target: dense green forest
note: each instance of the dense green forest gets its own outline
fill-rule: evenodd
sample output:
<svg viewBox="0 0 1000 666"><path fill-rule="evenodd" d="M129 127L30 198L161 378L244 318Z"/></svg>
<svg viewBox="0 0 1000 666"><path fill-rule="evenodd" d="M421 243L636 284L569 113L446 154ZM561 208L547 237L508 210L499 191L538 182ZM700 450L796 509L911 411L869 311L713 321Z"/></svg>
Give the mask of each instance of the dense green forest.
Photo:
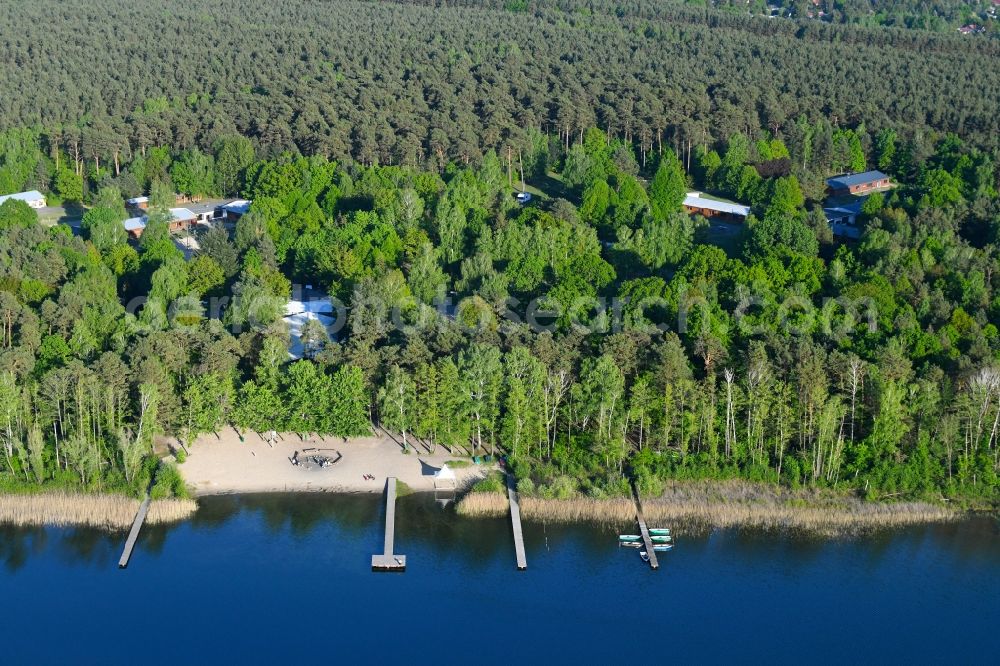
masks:
<svg viewBox="0 0 1000 666"><path fill-rule="evenodd" d="M554 497L621 494L630 475L652 494L665 479L730 477L841 488L875 498L917 497L996 502L1000 445L997 118L996 46L920 32L763 20L669 3L551 2L511 3L326 3L166 2L166 8L104 0L3 6L4 89L32 92L0 97L0 193L35 188L81 212L79 234L63 224L47 227L19 200L0 205L0 477L8 488L47 485L141 489L153 474L155 434L190 440L230 422L244 429L361 435L376 425L429 444L509 455L526 490ZM884 169L899 185L865 200L860 242L836 243L821 209L827 176L867 168ZM167 230L174 193L252 198L252 209L232 227L198 231L199 252L187 261ZM303 283L320 287L344 305L333 331L312 323L303 329L305 359L289 362L284 305ZM751 217L728 236L680 207L689 187L748 203ZM138 244L126 238L123 197L150 194L151 216ZM522 168L536 200L521 207L511 195ZM161 491L179 490L175 472L162 468Z"/></svg>
<svg viewBox="0 0 1000 666"><path fill-rule="evenodd" d="M948 135L922 160L891 131L838 130L800 120L807 141L793 151L779 136L753 142L740 133L714 150L695 150L690 174L669 147L640 163L636 147L593 127L569 147L539 136L533 151L507 164L491 151L477 164L452 163L441 173L410 167L374 166L289 154L261 161L249 139L231 135L211 154L153 148L94 183L79 238L64 224L45 229L22 201L0 205L0 317L4 330L0 364L0 426L8 483L57 482L101 487L137 483L157 431L190 440L230 422L247 429L360 435L376 424L427 443L509 455L527 489L551 496L620 494L630 473L651 493L664 479L738 476L784 483L833 486L883 497L996 499L1000 411L995 240L1000 227L996 169L990 156ZM902 184L865 202L866 233L857 245L835 244L821 211L800 185L824 173L871 164L888 169ZM207 194L243 193L254 203L230 232L218 226L199 233L201 252L187 262L167 231L173 181ZM302 329L306 359L289 363L283 308L295 285L309 281L346 303L333 333L315 324ZM704 220L684 213L680 204L689 185L752 202L753 214L733 241L721 246ZM71 158L47 155L40 134L14 130L3 135L5 168L44 172ZM121 182L151 191L150 221L137 245L125 240ZM511 195L516 162L557 194L521 208Z"/></svg>
<svg viewBox="0 0 1000 666"><path fill-rule="evenodd" d="M477 162L488 149L526 148L531 129L572 139L593 125L635 144L639 152L725 141L731 134L783 130L803 114L813 123L823 117L837 127L893 128L905 138L931 146L943 133L956 132L974 146L990 150L998 145L999 42L919 31L834 25L813 21L771 20L670 2L591 0L400 2L197 0L41 0L0 5L1 90L21 92L0 96L0 128L35 127L46 131L49 148L110 169L155 145L210 150L220 137L236 133L251 137L269 157L291 149L338 159L349 156L362 163L444 166L449 159Z"/></svg>

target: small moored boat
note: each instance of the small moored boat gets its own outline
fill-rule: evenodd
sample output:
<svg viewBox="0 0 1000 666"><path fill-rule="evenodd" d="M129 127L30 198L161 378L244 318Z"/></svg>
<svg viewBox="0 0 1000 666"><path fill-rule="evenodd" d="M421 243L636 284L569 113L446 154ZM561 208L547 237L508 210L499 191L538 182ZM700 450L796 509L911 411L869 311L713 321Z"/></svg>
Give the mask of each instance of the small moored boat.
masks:
<svg viewBox="0 0 1000 666"><path fill-rule="evenodd" d="M673 540L671 536L652 536L650 540L654 543L669 543Z"/></svg>
<svg viewBox="0 0 1000 666"><path fill-rule="evenodd" d="M651 536L668 536L671 534L671 530L667 528L649 528L648 531Z"/></svg>
<svg viewBox="0 0 1000 666"><path fill-rule="evenodd" d="M645 562L649 562L649 556L647 552L645 551L640 551L640 555L641 559Z"/></svg>
<svg viewBox="0 0 1000 666"><path fill-rule="evenodd" d="M641 541L632 541L630 542L620 542L619 545L623 547L639 548L643 545Z"/></svg>
<svg viewBox="0 0 1000 666"><path fill-rule="evenodd" d="M663 552L671 550L674 546L670 544L658 544L654 546L654 552Z"/></svg>
<svg viewBox="0 0 1000 666"><path fill-rule="evenodd" d="M619 541L622 542L641 541L642 537L639 535L619 535Z"/></svg>

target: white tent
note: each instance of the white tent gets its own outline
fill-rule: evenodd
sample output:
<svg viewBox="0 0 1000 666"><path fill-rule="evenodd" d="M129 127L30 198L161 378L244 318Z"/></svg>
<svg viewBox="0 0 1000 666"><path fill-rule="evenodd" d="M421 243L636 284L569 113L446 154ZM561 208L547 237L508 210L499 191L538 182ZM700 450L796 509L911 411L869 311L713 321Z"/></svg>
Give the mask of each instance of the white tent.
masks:
<svg viewBox="0 0 1000 666"><path fill-rule="evenodd" d="M435 489L444 488L454 488L457 482L457 478L454 471L445 464L434 474L434 485Z"/></svg>
<svg viewBox="0 0 1000 666"><path fill-rule="evenodd" d="M434 474L435 479L442 480L446 480L455 481L457 477L456 476L454 471L445 464Z"/></svg>
<svg viewBox="0 0 1000 666"><path fill-rule="evenodd" d="M434 473L433 477L435 501L443 507L456 500L457 481L455 472L445 464Z"/></svg>

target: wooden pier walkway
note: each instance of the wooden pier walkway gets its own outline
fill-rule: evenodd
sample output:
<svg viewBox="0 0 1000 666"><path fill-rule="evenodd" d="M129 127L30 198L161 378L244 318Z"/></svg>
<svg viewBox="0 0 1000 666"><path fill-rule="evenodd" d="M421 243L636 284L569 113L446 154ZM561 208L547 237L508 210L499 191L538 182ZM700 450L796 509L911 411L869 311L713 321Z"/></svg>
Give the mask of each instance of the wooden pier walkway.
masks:
<svg viewBox="0 0 1000 666"><path fill-rule="evenodd" d="M509 501L515 547L517 570L525 570L527 568L520 513L519 501L513 477L509 472L506 476Z"/></svg>
<svg viewBox="0 0 1000 666"><path fill-rule="evenodd" d="M384 546L384 553L372 555L372 571L405 571L406 561L406 555L394 554L394 536L395 508L397 481L396 477L388 477L386 487L386 512Z"/></svg>
<svg viewBox="0 0 1000 666"><path fill-rule="evenodd" d="M647 525L642 512L641 503L637 489L633 481L632 486L638 524L646 552L649 558L649 564L652 570L657 570L659 566L652 540L649 533Z"/></svg>
<svg viewBox="0 0 1000 666"><path fill-rule="evenodd" d="M137 540L141 527L146 517L151 501L149 494L145 497L138 510L127 538L123 552L119 561L119 568L122 569L126 568Z"/></svg>

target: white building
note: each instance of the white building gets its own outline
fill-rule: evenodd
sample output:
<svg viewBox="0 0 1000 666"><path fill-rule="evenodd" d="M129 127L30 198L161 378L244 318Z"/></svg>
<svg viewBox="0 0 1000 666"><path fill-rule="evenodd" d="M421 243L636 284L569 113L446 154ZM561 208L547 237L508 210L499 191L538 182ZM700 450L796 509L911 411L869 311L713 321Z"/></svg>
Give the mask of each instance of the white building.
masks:
<svg viewBox="0 0 1000 666"><path fill-rule="evenodd" d="M222 212L223 216L226 221L236 221L248 212L253 201L245 200L237 200L222 206Z"/></svg>
<svg viewBox="0 0 1000 666"><path fill-rule="evenodd" d="M688 213L701 215L707 218L717 218L731 221L742 222L749 216L751 210L750 206L705 197L699 192L688 192L683 202L683 206Z"/></svg>
<svg viewBox="0 0 1000 666"><path fill-rule="evenodd" d="M140 237L146 225L146 219L145 215L140 217L127 218L123 223L124 228L129 235L136 239Z"/></svg>
<svg viewBox="0 0 1000 666"><path fill-rule="evenodd" d="M219 218L218 209L213 203L198 203L196 204L188 204L187 209L195 216L197 224L208 225L214 220Z"/></svg>
<svg viewBox="0 0 1000 666"><path fill-rule="evenodd" d="M134 210L147 210L149 206L149 199L146 195L132 198L126 200L127 207Z"/></svg>
<svg viewBox="0 0 1000 666"><path fill-rule="evenodd" d="M169 211L171 215L171 219L168 223L168 227L171 233L186 230L197 221L197 216L190 210L186 208L171 208ZM134 238L139 238L145 228L149 218L148 214L143 216L133 217L128 219L123 222L126 231Z"/></svg>
<svg viewBox="0 0 1000 666"><path fill-rule="evenodd" d="M329 331L336 321L334 306L329 298L324 297L305 300L290 300L286 305L284 320L288 325L290 338L289 355L293 360L302 358L304 350L301 338L302 329L306 322L312 319L320 322Z"/></svg>
<svg viewBox="0 0 1000 666"><path fill-rule="evenodd" d="M30 207L36 209L44 208L46 205L45 197L38 191L33 190L24 192L10 194L0 196L0 206L9 199L24 201Z"/></svg>

